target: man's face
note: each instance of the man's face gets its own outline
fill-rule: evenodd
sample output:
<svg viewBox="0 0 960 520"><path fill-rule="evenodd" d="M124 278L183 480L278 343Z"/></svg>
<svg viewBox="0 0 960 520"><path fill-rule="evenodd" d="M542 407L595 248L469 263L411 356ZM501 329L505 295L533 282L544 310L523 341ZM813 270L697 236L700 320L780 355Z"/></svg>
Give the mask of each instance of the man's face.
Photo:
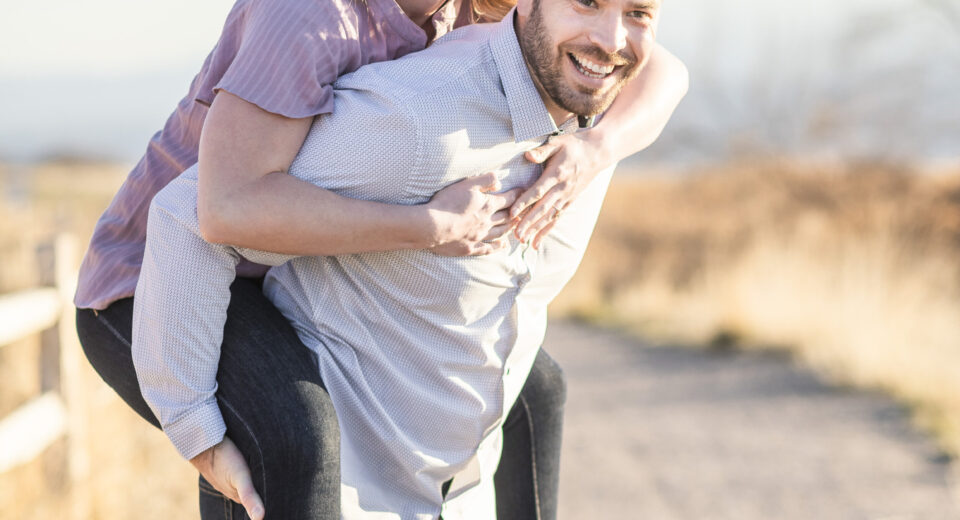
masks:
<svg viewBox="0 0 960 520"><path fill-rule="evenodd" d="M547 99L548 109L551 102L566 112L586 116L598 114L608 108L624 84L635 77L647 60L653 47L656 25L658 20L660 0L520 0L518 4L518 38L533 79Z"/></svg>

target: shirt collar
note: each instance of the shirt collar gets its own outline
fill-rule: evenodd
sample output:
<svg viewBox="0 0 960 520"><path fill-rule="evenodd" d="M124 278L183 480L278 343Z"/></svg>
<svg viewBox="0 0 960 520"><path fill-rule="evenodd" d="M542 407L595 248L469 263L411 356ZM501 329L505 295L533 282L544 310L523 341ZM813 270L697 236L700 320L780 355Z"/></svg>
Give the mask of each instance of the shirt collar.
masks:
<svg viewBox="0 0 960 520"><path fill-rule="evenodd" d="M395 0L367 0L367 4L372 11L388 23L395 33L410 45L401 54L425 48L427 43L426 34L423 29L411 20L397 3Z"/></svg>
<svg viewBox="0 0 960 520"><path fill-rule="evenodd" d="M515 141L520 142L557 133L558 129L548 111L530 75L514 29L515 7L498 24L489 41L490 48L496 64L511 116ZM569 125L563 124L565 131Z"/></svg>
<svg viewBox="0 0 960 520"><path fill-rule="evenodd" d="M410 19L395 0L367 0L368 5L375 7L378 13L382 14L390 24L396 33L413 46L413 50L419 50L425 48L428 43L426 35L423 29ZM435 32L433 41L454 29L458 20L458 6L456 0L446 0L429 18ZM471 9L469 2L465 2L467 9Z"/></svg>

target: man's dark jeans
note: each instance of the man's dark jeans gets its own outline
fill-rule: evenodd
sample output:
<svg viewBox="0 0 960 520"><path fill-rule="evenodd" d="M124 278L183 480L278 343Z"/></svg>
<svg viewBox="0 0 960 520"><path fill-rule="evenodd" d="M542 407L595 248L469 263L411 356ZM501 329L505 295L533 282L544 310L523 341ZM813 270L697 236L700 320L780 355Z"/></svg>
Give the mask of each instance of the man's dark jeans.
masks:
<svg viewBox="0 0 960 520"><path fill-rule="evenodd" d="M291 325L265 297L254 280L238 279L233 286L219 365L217 399L227 427L227 433L247 459L256 489L264 502L268 519L295 519L339 520L340 483L339 464L339 428L334 408L319 375L313 353L301 343ZM548 355L541 350L522 392L505 423L503 457L495 477L498 519L556 519L560 451L565 384L561 369ZM130 349L133 300L129 298L115 302L103 311L77 310L77 330L87 358L103 379L142 417L158 428L159 424L142 397L133 367ZM201 477L199 487L201 519L247 519L244 509L223 496Z"/></svg>

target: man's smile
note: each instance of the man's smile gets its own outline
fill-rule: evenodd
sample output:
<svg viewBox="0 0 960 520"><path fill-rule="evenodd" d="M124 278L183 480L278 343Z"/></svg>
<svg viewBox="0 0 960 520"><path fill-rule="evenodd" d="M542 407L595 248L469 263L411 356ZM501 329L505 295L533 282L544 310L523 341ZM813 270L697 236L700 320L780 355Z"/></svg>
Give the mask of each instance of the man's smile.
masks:
<svg viewBox="0 0 960 520"><path fill-rule="evenodd" d="M568 53L567 55L580 73L588 77L602 80L611 74L617 66L613 65L602 65L591 60L585 56Z"/></svg>

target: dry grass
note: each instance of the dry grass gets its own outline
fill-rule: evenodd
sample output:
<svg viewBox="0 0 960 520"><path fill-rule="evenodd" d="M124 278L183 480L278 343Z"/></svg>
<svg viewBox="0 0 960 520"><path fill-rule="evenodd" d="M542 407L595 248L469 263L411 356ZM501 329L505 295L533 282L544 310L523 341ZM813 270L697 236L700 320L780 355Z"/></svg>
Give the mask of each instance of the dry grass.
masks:
<svg viewBox="0 0 960 520"><path fill-rule="evenodd" d="M565 314L624 327L666 342L787 348L837 382L886 390L915 407L918 422L936 433L949 453L960 454L960 262L960 173L920 176L905 168L865 164L842 167L821 167L768 162L727 167L682 178L645 180L621 176L609 192L600 224L579 272L552 309L554 315Z"/></svg>

